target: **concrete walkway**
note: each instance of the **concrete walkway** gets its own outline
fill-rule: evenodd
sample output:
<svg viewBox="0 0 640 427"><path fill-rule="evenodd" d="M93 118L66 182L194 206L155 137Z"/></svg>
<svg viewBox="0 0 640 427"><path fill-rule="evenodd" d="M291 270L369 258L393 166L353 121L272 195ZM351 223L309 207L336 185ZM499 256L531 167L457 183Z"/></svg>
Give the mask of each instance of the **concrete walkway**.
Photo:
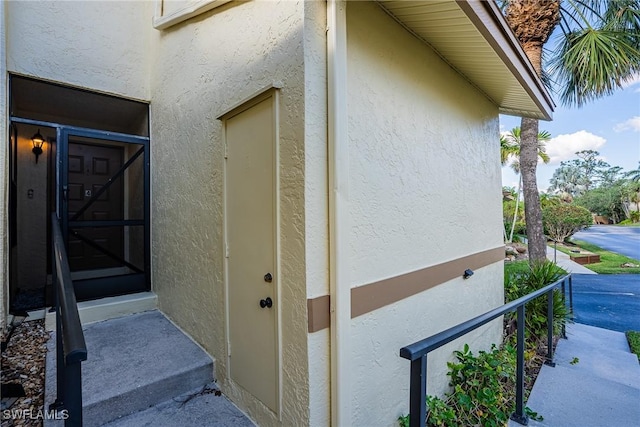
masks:
<svg viewBox="0 0 640 427"><path fill-rule="evenodd" d="M569 255L559 251L557 251L555 255L555 260L557 265L561 267L568 272L574 274L598 274L593 271L571 260ZM554 248L547 245L547 258L552 261L554 261Z"/></svg>
<svg viewBox="0 0 640 427"><path fill-rule="evenodd" d="M625 427L640 427L640 364L637 357L631 353L624 333L575 323L567 325L567 339L560 339L554 355L555 367L543 365L526 405L544 419L538 421L530 420L528 425L535 427L602 427L606 426ZM570 256L558 251L555 260L559 266L573 274L597 274L585 267L570 260ZM547 257L554 261L554 249L548 246ZM510 420L509 427L517 427L521 425Z"/></svg>
<svg viewBox="0 0 640 427"><path fill-rule="evenodd" d="M570 324L567 328L568 339L560 339L554 357L555 367L543 366L527 402L528 407L544 418L540 421L529 420L529 426L566 427L601 427L605 426L626 427L637 427L640 423L640 365L636 356L630 352L625 335L622 333L580 324ZM518 427L517 423L510 421L509 427Z"/></svg>

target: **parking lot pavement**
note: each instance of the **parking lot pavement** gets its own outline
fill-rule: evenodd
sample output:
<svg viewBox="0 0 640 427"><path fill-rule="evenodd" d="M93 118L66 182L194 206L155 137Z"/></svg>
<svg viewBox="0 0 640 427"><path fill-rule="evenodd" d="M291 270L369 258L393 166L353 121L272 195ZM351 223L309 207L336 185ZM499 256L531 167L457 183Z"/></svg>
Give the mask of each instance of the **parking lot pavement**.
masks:
<svg viewBox="0 0 640 427"><path fill-rule="evenodd" d="M606 275L594 275L573 274L573 294L575 322L621 332L632 330L640 331L640 275L628 274Z"/></svg>

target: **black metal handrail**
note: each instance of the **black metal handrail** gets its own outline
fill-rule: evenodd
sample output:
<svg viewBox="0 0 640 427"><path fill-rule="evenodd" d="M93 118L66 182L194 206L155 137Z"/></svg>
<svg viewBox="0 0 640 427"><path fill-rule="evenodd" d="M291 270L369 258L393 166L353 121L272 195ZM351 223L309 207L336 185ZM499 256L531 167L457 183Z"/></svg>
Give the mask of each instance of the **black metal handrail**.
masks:
<svg viewBox="0 0 640 427"><path fill-rule="evenodd" d="M427 357L428 353L472 331L509 312L517 311L517 330L516 411L511 415L511 419L522 425L528 425L528 417L524 412L524 367L525 333L525 305L532 300L546 293L547 297L547 352L545 364L555 366L553 362L553 292L558 286L562 286L563 300L566 293L565 282L569 282L570 304L570 310L573 311L572 290L572 280L571 275L566 275L557 281L527 295L453 327L402 348L400 352L400 356L411 361L410 396L410 427L424 427L426 422ZM562 336L566 338L565 330L563 325Z"/></svg>
<svg viewBox="0 0 640 427"><path fill-rule="evenodd" d="M54 263L52 271L53 281L56 292L56 340L57 392L56 401L50 405L50 410L66 410L65 426L82 426L82 395L81 362L87 360L87 352L85 340L79 316L68 260L58 219L55 214L52 214L52 252Z"/></svg>

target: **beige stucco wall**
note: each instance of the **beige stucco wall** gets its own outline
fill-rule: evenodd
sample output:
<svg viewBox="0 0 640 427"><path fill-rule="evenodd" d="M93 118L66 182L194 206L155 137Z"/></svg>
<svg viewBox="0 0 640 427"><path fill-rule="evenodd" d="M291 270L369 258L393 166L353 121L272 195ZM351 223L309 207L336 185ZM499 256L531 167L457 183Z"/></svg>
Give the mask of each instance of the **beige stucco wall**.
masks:
<svg viewBox="0 0 640 427"><path fill-rule="evenodd" d="M151 93L152 177L152 220L153 286L159 297L160 308L216 358L216 375L222 390L244 409L261 425L307 425L309 417L309 398L306 318L305 255L304 143L306 130L304 123L305 110L303 36L304 3L286 1L276 4L269 2L232 2L165 30L154 32ZM241 101L274 82L282 84L279 95L279 145L280 271L279 295L281 322L282 411L280 420L263 405L227 379L227 359L226 354L223 231L223 180L224 155L222 122L216 118Z"/></svg>
<svg viewBox="0 0 640 427"><path fill-rule="evenodd" d="M150 22L153 11L153 2L124 1L115 2L73 1L25 2L11 1L2 3L2 17L0 25L2 59L0 69L2 75L0 109L3 119L0 125L0 136L3 148L0 153L0 163L3 167L0 177L3 205L0 214L2 226L0 253L3 264L0 274L0 279L8 277L7 217L8 195L6 191L8 184L8 167L6 160L8 149L6 122L8 118L6 88L7 72L15 73L77 86L92 90L116 94L131 98L149 99L150 36L152 32ZM36 195L23 207L31 208L38 195L44 196L43 187L32 182ZM46 213L43 209L38 215L34 214L29 215L33 223L46 224ZM2 296L4 309L8 296L9 282L3 279ZM36 178L30 174L24 176L21 185L25 186ZM42 170L46 165L46 156L41 156L38 166ZM26 190L18 193L18 201L26 197ZM34 159L27 146L27 159ZM38 265L42 264L41 257L35 256ZM26 227L31 232L36 232L34 228Z"/></svg>
<svg viewBox="0 0 640 427"><path fill-rule="evenodd" d="M308 297L313 298L329 294L329 237L327 133L327 79L326 2L322 1L305 2L304 31L305 114L305 245L306 281ZM330 426L330 330L326 329L309 335L308 340L309 396L309 426Z"/></svg>
<svg viewBox="0 0 640 427"><path fill-rule="evenodd" d="M426 46L401 27L373 3L351 2L347 9L350 206L350 267L353 286L359 286L501 246L500 167L496 142L499 130L497 108ZM353 425L394 425L398 416L408 411L409 362L399 357L399 348L503 303L502 266L498 263L478 270L471 280L456 279L407 299L356 318L352 323ZM453 351L451 346L430 359L430 393L440 393L446 385L446 357ZM469 335L463 340L485 348L490 342L500 340L501 324L497 321L482 340L477 333Z"/></svg>
<svg viewBox="0 0 640 427"><path fill-rule="evenodd" d="M6 3L7 18L7 65L10 72L61 82L86 88L145 100L149 98L149 82L151 19L153 12L153 1L37 1L33 2L11 1Z"/></svg>

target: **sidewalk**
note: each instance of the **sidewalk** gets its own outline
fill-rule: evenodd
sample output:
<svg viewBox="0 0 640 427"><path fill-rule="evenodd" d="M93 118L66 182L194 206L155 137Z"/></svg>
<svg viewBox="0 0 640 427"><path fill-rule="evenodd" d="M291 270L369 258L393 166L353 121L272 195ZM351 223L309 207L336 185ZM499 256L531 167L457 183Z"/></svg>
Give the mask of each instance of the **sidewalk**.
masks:
<svg viewBox="0 0 640 427"><path fill-rule="evenodd" d="M528 425L534 427L635 427L640 425L640 367L637 356L631 353L624 333L575 323L567 325L567 339L560 339L554 355L555 367L543 365L526 405L544 419L538 421L530 420ZM569 272L575 274L597 274L592 271L570 260L569 255L557 251L556 256L556 263ZM554 261L554 251L552 247L547 249L547 255L550 260ZM510 421L508 427L517 427L521 424Z"/></svg>
<svg viewBox="0 0 640 427"><path fill-rule="evenodd" d="M571 260L569 255L559 251L556 251L555 257L557 265L561 267L568 272L574 274L598 274L591 270ZM554 260L554 248L547 245L547 258L552 261Z"/></svg>
<svg viewBox="0 0 640 427"><path fill-rule="evenodd" d="M567 326L567 339L560 339L554 357L555 367L543 365L526 405L544 418L540 421L529 420L529 426L564 427L634 427L640 425L640 365L636 356L630 352L624 333L579 324L571 324ZM510 420L509 427L521 426Z"/></svg>

